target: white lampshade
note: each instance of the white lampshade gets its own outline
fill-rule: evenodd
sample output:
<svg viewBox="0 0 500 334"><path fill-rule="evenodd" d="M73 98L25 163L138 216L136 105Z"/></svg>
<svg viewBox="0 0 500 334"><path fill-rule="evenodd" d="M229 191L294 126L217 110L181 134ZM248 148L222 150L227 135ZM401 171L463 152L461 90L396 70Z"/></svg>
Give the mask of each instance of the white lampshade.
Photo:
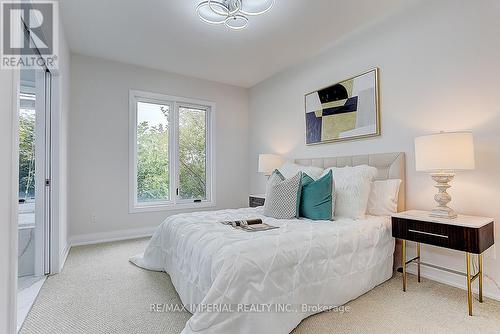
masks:
<svg viewBox="0 0 500 334"><path fill-rule="evenodd" d="M475 168L474 150L473 137L471 132L461 132L445 133L443 132L438 134L424 136L415 138L415 149L416 171L445 171L468 170Z"/></svg>
<svg viewBox="0 0 500 334"><path fill-rule="evenodd" d="M283 162L283 158L280 156L272 154L260 154L259 156L258 171L260 173L264 173L265 175L269 175L276 169L282 166Z"/></svg>

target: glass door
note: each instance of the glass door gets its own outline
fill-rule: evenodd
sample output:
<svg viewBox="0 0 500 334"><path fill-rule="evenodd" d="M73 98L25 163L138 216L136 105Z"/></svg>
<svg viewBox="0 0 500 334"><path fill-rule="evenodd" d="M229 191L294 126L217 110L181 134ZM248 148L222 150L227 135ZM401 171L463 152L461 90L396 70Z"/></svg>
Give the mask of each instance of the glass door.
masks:
<svg viewBox="0 0 500 334"><path fill-rule="evenodd" d="M17 303L17 326L19 330L36 298L46 276L50 271L51 195L51 111L52 77L50 72L45 68L31 68L21 68L20 74L19 97L19 167L18 194L19 198L18 225L18 280ZM32 43L31 34L25 28L23 32L26 43Z"/></svg>
<svg viewBox="0 0 500 334"><path fill-rule="evenodd" d="M18 263L17 326L19 330L37 295L50 269L50 218L51 180L51 105L51 76L50 72L43 70L26 69L21 71L19 103L19 181L18 242Z"/></svg>
<svg viewBox="0 0 500 334"><path fill-rule="evenodd" d="M21 71L19 122L19 232L18 277L28 277L18 283L21 288L27 285L37 277L47 274L49 270L50 194L50 143L50 111L51 77L50 72L42 70L26 69Z"/></svg>

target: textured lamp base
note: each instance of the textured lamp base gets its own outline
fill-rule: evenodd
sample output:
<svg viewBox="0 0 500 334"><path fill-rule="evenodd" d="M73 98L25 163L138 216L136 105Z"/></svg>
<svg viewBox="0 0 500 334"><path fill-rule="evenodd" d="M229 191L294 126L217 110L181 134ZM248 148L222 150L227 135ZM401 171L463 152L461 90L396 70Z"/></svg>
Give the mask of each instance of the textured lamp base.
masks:
<svg viewBox="0 0 500 334"><path fill-rule="evenodd" d="M447 193L447 189L450 188L449 182L453 180L455 174L451 173L434 173L430 175L437 184L434 186L438 189L438 193L433 197L438 204L438 206L433 209L430 216L440 218L453 219L458 217L455 211L446 205L451 201L451 196Z"/></svg>
<svg viewBox="0 0 500 334"><path fill-rule="evenodd" d="M457 213L452 209L448 207L446 209L442 209L438 207L437 207L433 209L430 215L432 217L440 218L453 219L457 218Z"/></svg>

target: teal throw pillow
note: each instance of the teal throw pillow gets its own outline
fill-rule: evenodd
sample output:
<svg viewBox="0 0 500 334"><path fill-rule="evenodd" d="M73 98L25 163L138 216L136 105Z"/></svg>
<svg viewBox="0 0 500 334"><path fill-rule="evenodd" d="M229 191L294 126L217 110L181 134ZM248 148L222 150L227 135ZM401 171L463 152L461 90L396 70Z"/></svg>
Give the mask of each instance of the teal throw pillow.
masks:
<svg viewBox="0 0 500 334"><path fill-rule="evenodd" d="M302 184L299 212L299 216L313 220L333 220L334 195L333 182L333 175L331 169L328 174L315 181L311 177L304 173L303 172L301 186Z"/></svg>

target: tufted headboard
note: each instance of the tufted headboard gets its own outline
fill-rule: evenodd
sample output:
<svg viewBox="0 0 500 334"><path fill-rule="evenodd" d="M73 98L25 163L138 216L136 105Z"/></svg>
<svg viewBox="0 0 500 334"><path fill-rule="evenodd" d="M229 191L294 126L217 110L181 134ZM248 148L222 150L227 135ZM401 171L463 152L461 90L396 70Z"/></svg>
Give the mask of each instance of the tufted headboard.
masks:
<svg viewBox="0 0 500 334"><path fill-rule="evenodd" d="M397 152L395 153L382 153L361 155L337 157L302 159L296 159L295 163L306 166L314 166L323 168L365 165L376 167L378 170L377 180L392 179L401 179L401 183L398 200L398 211L405 211L405 190L406 186L405 167L405 153L401 152Z"/></svg>
<svg viewBox="0 0 500 334"><path fill-rule="evenodd" d="M323 158L301 159L296 159L295 163L306 166L314 166L323 168L352 166L361 165L367 165L375 167L379 170L376 179L380 180L389 179L401 179L401 183L398 200L398 212L405 210L406 201L405 200L406 189L405 158L405 153L401 152L394 153L384 153L349 156ZM402 248L396 245L394 256L394 263L393 267L395 271L401 262L402 255L400 249ZM400 241L396 241L396 244L399 245Z"/></svg>

